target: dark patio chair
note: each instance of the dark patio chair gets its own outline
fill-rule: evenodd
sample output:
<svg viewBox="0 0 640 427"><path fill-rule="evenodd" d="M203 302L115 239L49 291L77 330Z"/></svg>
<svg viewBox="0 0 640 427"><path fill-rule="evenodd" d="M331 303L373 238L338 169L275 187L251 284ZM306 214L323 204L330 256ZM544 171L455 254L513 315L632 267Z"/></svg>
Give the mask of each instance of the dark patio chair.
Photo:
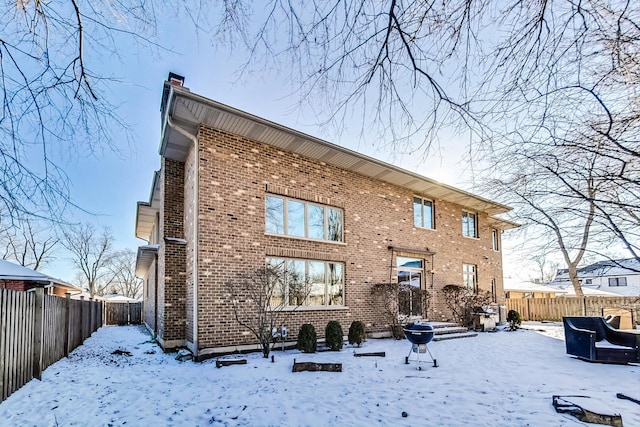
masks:
<svg viewBox="0 0 640 427"><path fill-rule="evenodd" d="M623 331L612 328L602 317L563 317L566 348L567 353L587 361L607 363L640 363L640 333L633 331Z"/></svg>

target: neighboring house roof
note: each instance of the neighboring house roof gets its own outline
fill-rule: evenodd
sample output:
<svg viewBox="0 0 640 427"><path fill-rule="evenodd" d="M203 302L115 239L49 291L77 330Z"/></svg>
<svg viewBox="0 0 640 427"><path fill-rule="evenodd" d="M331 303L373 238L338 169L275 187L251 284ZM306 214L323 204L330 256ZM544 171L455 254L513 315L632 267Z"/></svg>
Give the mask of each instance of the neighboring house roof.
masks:
<svg viewBox="0 0 640 427"><path fill-rule="evenodd" d="M185 87L169 84L166 106L164 112L160 154L165 158L185 162L191 143L196 136L200 124L244 137L335 166L350 171L453 203L468 209L488 213L491 226L502 229L516 228L519 224L493 216L511 211L510 207L484 198L348 149L193 93ZM159 198L158 178L156 172L149 202L138 202L136 236L144 239L148 238L157 210Z"/></svg>
<svg viewBox="0 0 640 427"><path fill-rule="evenodd" d="M64 288L74 291L82 291L82 289L65 281L49 276L45 274L11 262L6 260L0 260L0 280L16 280L32 282L37 282Z"/></svg>
<svg viewBox="0 0 640 427"><path fill-rule="evenodd" d="M585 296L601 296L620 297L620 295L615 293L593 289L582 286L582 291ZM576 296L575 290L571 284L556 286L556 288L560 290L559 296L574 297Z"/></svg>
<svg viewBox="0 0 640 427"><path fill-rule="evenodd" d="M607 260L599 261L584 267L579 268L577 271L578 278L601 277L610 277L634 275L640 275L640 262L634 258L627 258L629 259ZM558 269L555 279L552 283L560 283L569 280L568 271L567 269Z"/></svg>
<svg viewBox="0 0 640 427"><path fill-rule="evenodd" d="M0 260L0 280L17 280L39 282L48 283L52 280L49 276L31 269L18 265L6 260Z"/></svg>
<svg viewBox="0 0 640 427"><path fill-rule="evenodd" d="M100 299L104 301L111 302L138 302L138 300L134 298L130 298L122 295L117 294L113 294L111 295L107 295L99 297L96 297L96 299Z"/></svg>
<svg viewBox="0 0 640 427"><path fill-rule="evenodd" d="M531 282L520 282L518 283L509 283L504 285L504 291L507 292L513 291L516 292L526 292L549 293L555 293L557 294L562 293L566 293L567 291Z"/></svg>

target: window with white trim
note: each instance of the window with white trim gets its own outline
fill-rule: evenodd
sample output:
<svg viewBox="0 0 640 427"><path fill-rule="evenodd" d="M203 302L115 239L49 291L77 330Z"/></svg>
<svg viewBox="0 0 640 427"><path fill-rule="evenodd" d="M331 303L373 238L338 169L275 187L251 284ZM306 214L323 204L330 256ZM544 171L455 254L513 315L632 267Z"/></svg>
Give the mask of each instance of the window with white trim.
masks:
<svg viewBox="0 0 640 427"><path fill-rule="evenodd" d="M492 229L492 249L495 251L499 251L499 233L497 229Z"/></svg>
<svg viewBox="0 0 640 427"><path fill-rule="evenodd" d="M477 224L478 226L477 215L478 214L466 211L462 211L462 236L476 238L478 237Z"/></svg>
<svg viewBox="0 0 640 427"><path fill-rule="evenodd" d="M432 229L436 228L435 227L434 220L434 205L433 201L416 196L414 196L413 201L414 221L414 225L417 227Z"/></svg>
<svg viewBox="0 0 640 427"><path fill-rule="evenodd" d="M476 265L468 264L463 264L463 286L468 289L474 292L477 292L477 270Z"/></svg>
<svg viewBox="0 0 640 427"><path fill-rule="evenodd" d="M279 196L267 195L265 205L265 232L275 234L335 242L343 242L343 211L337 208L325 206Z"/></svg>
<svg viewBox="0 0 640 427"><path fill-rule="evenodd" d="M627 278L625 277L620 277L616 278L608 278L608 282L610 287L614 287L627 286Z"/></svg>
<svg viewBox="0 0 640 427"><path fill-rule="evenodd" d="M273 284L274 290L271 297L270 306L343 306L344 278L344 263L310 260L275 258L266 258L267 267L272 271L281 272Z"/></svg>

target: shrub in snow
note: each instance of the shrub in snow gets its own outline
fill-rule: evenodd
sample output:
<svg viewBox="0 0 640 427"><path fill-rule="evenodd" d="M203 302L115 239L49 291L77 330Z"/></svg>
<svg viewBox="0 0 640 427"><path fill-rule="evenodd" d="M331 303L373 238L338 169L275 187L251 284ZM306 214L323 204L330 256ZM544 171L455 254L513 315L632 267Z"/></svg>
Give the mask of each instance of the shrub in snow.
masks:
<svg viewBox="0 0 640 427"><path fill-rule="evenodd" d="M343 345L343 332L340 323L337 321L333 320L329 321L325 329L325 341L330 350L334 351L338 351L342 349Z"/></svg>
<svg viewBox="0 0 640 427"><path fill-rule="evenodd" d="M516 330L521 324L521 319L520 315L517 311L513 310L509 310L507 317L507 320L509 324L510 328L510 330Z"/></svg>
<svg viewBox="0 0 640 427"><path fill-rule="evenodd" d="M444 301L445 305L451 310L453 320L465 326L470 326L473 322L473 313L475 307L482 307L491 304L491 292L471 289L464 286L450 284L443 287Z"/></svg>
<svg viewBox="0 0 640 427"><path fill-rule="evenodd" d="M317 348L317 335L314 326L310 324L303 324L300 328L297 339L297 349L305 353L315 353Z"/></svg>
<svg viewBox="0 0 640 427"><path fill-rule="evenodd" d="M348 340L349 344L356 344L359 348L361 344L366 339L364 322L360 321L353 321L350 326L348 336Z"/></svg>

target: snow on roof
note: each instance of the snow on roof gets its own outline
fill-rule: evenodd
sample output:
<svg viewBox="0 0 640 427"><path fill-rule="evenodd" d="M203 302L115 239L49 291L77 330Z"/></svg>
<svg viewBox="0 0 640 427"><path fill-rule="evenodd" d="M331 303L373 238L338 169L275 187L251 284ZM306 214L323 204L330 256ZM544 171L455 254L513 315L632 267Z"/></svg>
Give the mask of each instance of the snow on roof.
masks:
<svg viewBox="0 0 640 427"><path fill-rule="evenodd" d="M65 281L49 276L45 274L11 262L6 260L0 260L0 280L22 280L27 281L52 283L53 285L71 289L77 291L82 289Z"/></svg>
<svg viewBox="0 0 640 427"><path fill-rule="evenodd" d="M6 260L0 260L0 279L5 280L15 280L38 281L48 282L52 280L50 277L44 274L28 268L18 265Z"/></svg>
<svg viewBox="0 0 640 427"><path fill-rule="evenodd" d="M532 282L520 282L518 283L512 283L504 285L504 290L507 291L530 292L553 293L566 293L566 291L536 283Z"/></svg>
<svg viewBox="0 0 640 427"><path fill-rule="evenodd" d="M582 291L585 296L603 296L620 297L620 295L615 293L594 289L582 286ZM562 294L562 296L572 297L576 296L575 290L572 284L568 283L569 284L555 285L551 288L558 289L558 293Z"/></svg>
<svg viewBox="0 0 640 427"><path fill-rule="evenodd" d="M114 302L138 302L138 300L121 295L115 294L111 294L113 295L106 295L98 298L105 301Z"/></svg>
<svg viewBox="0 0 640 427"><path fill-rule="evenodd" d="M579 268L577 272L579 278L588 277L610 277L640 274L640 262L634 258L627 258L629 259L607 260L602 260L584 267ZM568 269L558 269L556 277L554 281L568 280Z"/></svg>

